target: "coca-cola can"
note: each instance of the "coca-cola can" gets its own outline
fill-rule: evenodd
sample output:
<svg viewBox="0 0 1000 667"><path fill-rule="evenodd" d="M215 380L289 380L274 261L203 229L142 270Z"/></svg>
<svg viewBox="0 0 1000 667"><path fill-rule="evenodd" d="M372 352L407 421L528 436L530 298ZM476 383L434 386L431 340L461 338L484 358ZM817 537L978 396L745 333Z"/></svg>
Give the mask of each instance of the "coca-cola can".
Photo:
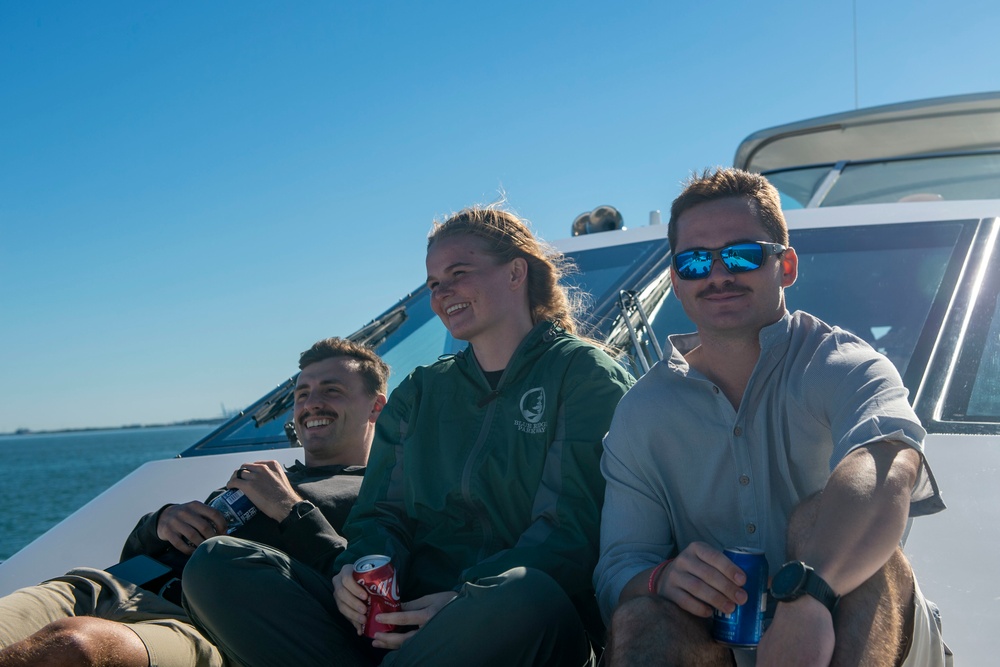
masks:
<svg viewBox="0 0 1000 667"><path fill-rule="evenodd" d="M367 613L364 631L365 636L371 638L378 632L391 632L397 627L392 624L381 623L375 620L378 614L397 611L401 609L395 571L388 556L382 555L370 555L357 560L354 565L354 577L356 582L368 591Z"/></svg>

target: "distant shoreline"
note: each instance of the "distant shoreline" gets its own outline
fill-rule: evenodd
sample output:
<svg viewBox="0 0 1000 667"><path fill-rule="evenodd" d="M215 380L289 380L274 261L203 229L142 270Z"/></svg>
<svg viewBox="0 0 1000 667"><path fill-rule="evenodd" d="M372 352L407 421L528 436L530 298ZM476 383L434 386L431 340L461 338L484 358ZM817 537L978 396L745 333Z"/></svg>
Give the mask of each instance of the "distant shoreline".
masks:
<svg viewBox="0 0 1000 667"><path fill-rule="evenodd" d="M88 427L45 430L19 429L13 432L0 433L0 437L9 436L36 435L45 435L82 432L137 429L156 428L162 428L184 426L215 425L222 423L231 417L221 417L223 418L194 419L164 424L137 424L103 427Z"/></svg>

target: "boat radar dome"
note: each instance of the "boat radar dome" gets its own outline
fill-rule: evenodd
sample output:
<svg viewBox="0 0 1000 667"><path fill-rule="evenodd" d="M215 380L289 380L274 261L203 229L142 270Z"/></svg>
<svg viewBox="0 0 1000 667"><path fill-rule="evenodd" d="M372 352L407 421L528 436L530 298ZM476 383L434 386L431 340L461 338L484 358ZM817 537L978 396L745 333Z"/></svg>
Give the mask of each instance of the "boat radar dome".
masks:
<svg viewBox="0 0 1000 667"><path fill-rule="evenodd" d="M577 236L594 233L624 229L623 218L620 212L612 206L603 205L597 207L591 211L578 215L572 224L572 235Z"/></svg>

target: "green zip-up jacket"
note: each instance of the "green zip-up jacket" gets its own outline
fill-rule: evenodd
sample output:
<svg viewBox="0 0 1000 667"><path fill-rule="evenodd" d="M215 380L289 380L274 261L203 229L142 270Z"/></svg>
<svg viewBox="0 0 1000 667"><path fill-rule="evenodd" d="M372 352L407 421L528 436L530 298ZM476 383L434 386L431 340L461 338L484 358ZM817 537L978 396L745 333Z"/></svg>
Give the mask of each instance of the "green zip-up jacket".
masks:
<svg viewBox="0 0 1000 667"><path fill-rule="evenodd" d="M633 383L631 376L603 351L547 322L535 326L513 356L494 391L490 387L470 349L414 370L393 392L376 425L376 433L361 491L344 528L349 547L338 559L338 568L369 554L392 556L403 601L458 588L464 583L505 572L515 566L538 568L553 577L579 606L593 600L592 575L598 557L599 525L605 483L599 468L603 440L618 401Z"/></svg>

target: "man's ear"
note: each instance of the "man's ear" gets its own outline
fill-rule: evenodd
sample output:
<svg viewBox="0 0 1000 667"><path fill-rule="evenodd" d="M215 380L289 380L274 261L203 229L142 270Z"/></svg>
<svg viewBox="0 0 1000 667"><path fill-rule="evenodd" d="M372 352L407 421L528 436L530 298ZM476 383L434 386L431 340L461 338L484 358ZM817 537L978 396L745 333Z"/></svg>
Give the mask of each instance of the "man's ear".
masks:
<svg viewBox="0 0 1000 667"><path fill-rule="evenodd" d="M381 393L377 394L368 419L369 423L374 423L385 406L387 401L387 398L385 394Z"/></svg>
<svg viewBox="0 0 1000 667"><path fill-rule="evenodd" d="M782 254L780 258L782 271L782 288L790 287L797 279L797 273L798 259L794 248L788 247Z"/></svg>

